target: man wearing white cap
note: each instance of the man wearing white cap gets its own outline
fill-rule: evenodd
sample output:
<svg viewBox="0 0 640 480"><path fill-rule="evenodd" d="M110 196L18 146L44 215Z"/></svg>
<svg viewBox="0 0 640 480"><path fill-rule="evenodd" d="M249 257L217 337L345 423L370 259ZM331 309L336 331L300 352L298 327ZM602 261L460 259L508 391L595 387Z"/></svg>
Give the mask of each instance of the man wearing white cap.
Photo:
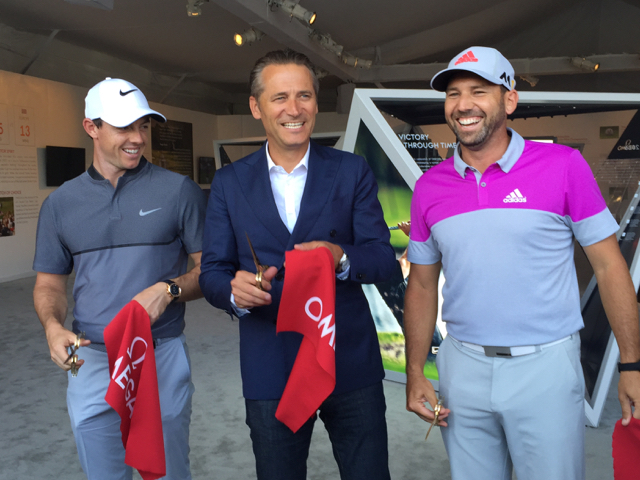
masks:
<svg viewBox="0 0 640 480"><path fill-rule="evenodd" d="M472 47L460 53L431 80L432 88L446 92L445 119L460 142L453 156L427 172L416 184L412 204L410 243L407 256L412 265L405 300L405 322L407 349L407 409L431 423L435 414L424 405L436 406L437 398L432 385L422 374L437 316L439 273L444 270L442 317L449 331L437 354L441 398L445 407L440 413L443 439L449 456L453 480L510 480L514 469L519 480L584 480L584 382L580 360L579 330L583 327L573 255L573 237L580 242L595 271L602 300L621 352L620 400L625 424L629 424L633 402L640 405L640 338L635 291L615 236L618 226L607 208L589 167L578 151L564 146L528 142L507 126L507 116L515 111L518 100L512 66L499 52L492 48Z"/></svg>
<svg viewBox="0 0 640 480"><path fill-rule="evenodd" d="M184 335L184 302L201 296L198 284L206 196L192 180L149 163L143 156L151 118L165 123L165 117L150 108L145 97L137 87L124 80L108 78L93 87L87 95L83 127L94 143L93 163L85 173L62 185L43 202L39 217L34 268L38 273L34 293L35 307L46 334L52 360L65 371L70 370L67 349L75 343L77 334L84 332L87 339L81 340L77 376L68 375L67 405L82 467L89 479L132 479L132 469L124 463L125 451L122 444L119 415L104 401L110 379L103 331L120 309L134 298L148 311L152 325L165 446L167 479L190 479L188 438L193 387ZM67 310L66 285L72 269L75 273L73 293L75 302L72 332L64 327ZM195 267L187 273L188 257L194 261Z"/></svg>

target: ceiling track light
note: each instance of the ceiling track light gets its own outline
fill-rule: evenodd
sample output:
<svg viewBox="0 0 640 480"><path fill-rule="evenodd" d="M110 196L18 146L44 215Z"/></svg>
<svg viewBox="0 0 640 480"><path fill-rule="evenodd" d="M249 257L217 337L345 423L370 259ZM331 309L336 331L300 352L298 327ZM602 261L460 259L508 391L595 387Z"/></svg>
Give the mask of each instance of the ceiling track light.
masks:
<svg viewBox="0 0 640 480"><path fill-rule="evenodd" d="M586 58L582 57L572 57L570 60L571 64L578 68L579 68L588 72L596 72L599 68L601 64L590 61Z"/></svg>
<svg viewBox="0 0 640 480"><path fill-rule="evenodd" d="M308 10L298 4L298 1L294 0L269 0L268 3L270 5L274 5L279 7L291 16L291 18L296 18L302 22L308 25L313 25L317 18L316 13Z"/></svg>
<svg viewBox="0 0 640 480"><path fill-rule="evenodd" d="M234 36L234 43L238 46L250 45L256 41L260 41L265 34L259 30L254 27L252 27L247 30L241 34L236 33Z"/></svg>
<svg viewBox="0 0 640 480"><path fill-rule="evenodd" d="M197 17L202 15L201 7L204 3L210 0L187 0L186 8L187 10L187 15L190 17Z"/></svg>
<svg viewBox="0 0 640 480"><path fill-rule="evenodd" d="M531 87L535 87L539 81L539 78L532 75L526 74L521 74L523 75L518 75L519 78L524 81L530 84Z"/></svg>
<svg viewBox="0 0 640 480"><path fill-rule="evenodd" d="M338 56L342 55L344 47L336 42L332 39L330 34L325 34L314 30L311 32L310 37L314 40L318 42L322 47Z"/></svg>
<svg viewBox="0 0 640 480"><path fill-rule="evenodd" d="M371 60L367 60L359 58L351 54L344 52L341 57L343 62L347 65L354 67L367 68L371 68L373 63Z"/></svg>

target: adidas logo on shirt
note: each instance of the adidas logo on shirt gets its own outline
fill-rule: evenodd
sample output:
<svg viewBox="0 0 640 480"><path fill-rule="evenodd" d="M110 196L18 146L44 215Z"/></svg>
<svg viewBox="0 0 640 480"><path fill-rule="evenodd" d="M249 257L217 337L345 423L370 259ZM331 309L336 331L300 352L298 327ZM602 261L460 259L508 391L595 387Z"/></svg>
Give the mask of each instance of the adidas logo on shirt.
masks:
<svg viewBox="0 0 640 480"><path fill-rule="evenodd" d="M526 203L527 199L522 195L520 191L516 188L515 190L508 195L507 195L503 201L505 203Z"/></svg>

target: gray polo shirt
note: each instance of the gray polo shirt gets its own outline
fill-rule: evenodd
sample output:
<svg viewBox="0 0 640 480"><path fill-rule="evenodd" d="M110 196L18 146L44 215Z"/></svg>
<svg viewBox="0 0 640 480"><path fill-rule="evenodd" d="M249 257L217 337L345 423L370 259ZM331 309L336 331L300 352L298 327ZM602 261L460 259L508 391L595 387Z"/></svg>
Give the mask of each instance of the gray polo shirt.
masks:
<svg viewBox="0 0 640 480"><path fill-rule="evenodd" d="M148 163L143 157L138 167L125 173L119 180L116 189L91 166L87 172L64 184L50 195L43 203L38 222L34 271L64 275L75 269L76 275L73 292L75 302L73 332L85 331L88 339L96 343L104 343L103 330L123 306L141 291L159 281L180 276L186 272L189 253L201 252L206 196L191 179ZM184 329L185 303L172 303L152 327L153 338L165 338L179 335Z"/></svg>

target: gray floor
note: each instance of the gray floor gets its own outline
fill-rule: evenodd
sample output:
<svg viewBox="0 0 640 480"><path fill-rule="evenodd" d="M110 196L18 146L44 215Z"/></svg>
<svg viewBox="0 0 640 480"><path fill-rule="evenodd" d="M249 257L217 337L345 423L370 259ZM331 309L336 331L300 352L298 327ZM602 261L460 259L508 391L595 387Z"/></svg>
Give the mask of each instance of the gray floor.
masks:
<svg viewBox="0 0 640 480"><path fill-rule="evenodd" d="M65 405L66 376L50 360L45 338L32 306L32 291L35 277L0 284L0 450L0 479L56 479L75 480L85 478L79 466ZM227 316L211 307L203 300L190 303L187 309L187 335L193 367L193 379L196 386L191 431L191 465L194 479L234 480L255 478L253 460L247 427L244 423L244 405L241 394L238 353L238 325ZM391 473L394 480L445 480L450 477L447 459L440 436L431 434L428 443L423 441L427 426L404 408L404 385L385 381L385 390L388 407L389 444ZM611 435L620 411L614 386L610 392L599 429L587 428L587 480L612 480ZM327 436L320 422L316 426L309 462L309 480L337 479L338 475Z"/></svg>

